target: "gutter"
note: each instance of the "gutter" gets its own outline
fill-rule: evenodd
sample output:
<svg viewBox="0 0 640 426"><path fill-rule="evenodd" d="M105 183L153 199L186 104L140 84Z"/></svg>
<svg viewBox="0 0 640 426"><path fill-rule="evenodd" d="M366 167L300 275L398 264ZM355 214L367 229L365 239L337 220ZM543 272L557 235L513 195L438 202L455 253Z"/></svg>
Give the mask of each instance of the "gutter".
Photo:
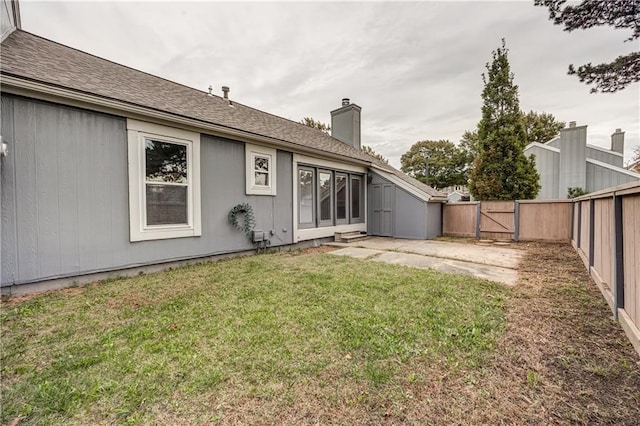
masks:
<svg viewBox="0 0 640 426"><path fill-rule="evenodd" d="M288 151L337 160L368 167L371 163L366 161L329 152L282 140L179 115L101 96L25 79L3 73L1 73L1 92L38 99L120 116L126 113L124 117L147 121L153 118L153 122L166 125L168 123L177 124L184 128L202 133L229 138L243 142L268 144L268 145L286 149Z"/></svg>

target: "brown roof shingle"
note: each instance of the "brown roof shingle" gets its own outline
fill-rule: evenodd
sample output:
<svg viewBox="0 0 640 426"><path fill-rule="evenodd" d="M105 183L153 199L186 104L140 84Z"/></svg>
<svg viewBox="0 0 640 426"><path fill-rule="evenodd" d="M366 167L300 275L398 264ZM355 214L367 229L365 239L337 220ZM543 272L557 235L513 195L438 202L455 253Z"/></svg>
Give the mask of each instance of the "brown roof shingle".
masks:
<svg viewBox="0 0 640 426"><path fill-rule="evenodd" d="M13 76L90 94L201 121L290 143L366 162L374 162L372 157L316 129L234 102L232 108L223 98L124 66L20 30L16 30L3 41L0 51L0 70L3 75ZM385 163L385 168L430 195L441 195L437 191L407 176Z"/></svg>

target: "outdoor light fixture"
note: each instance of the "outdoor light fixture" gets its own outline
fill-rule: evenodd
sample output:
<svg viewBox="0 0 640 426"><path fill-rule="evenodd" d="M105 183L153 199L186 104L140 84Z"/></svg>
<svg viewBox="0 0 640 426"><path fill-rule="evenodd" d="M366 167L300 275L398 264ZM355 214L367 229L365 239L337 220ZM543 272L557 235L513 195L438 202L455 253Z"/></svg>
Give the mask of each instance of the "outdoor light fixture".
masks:
<svg viewBox="0 0 640 426"><path fill-rule="evenodd" d="M2 137L0 135L0 157L7 157L8 155L8 144L2 141Z"/></svg>

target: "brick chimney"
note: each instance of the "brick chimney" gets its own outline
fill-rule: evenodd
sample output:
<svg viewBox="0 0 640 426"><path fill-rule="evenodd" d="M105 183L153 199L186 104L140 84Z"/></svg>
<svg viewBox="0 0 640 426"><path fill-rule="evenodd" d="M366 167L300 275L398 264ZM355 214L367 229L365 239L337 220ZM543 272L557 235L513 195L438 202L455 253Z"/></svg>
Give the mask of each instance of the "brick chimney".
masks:
<svg viewBox="0 0 640 426"><path fill-rule="evenodd" d="M616 153L624 154L624 136L625 132L623 132L619 127L611 136L611 151L618 152Z"/></svg>
<svg viewBox="0 0 640 426"><path fill-rule="evenodd" d="M345 143L358 149L361 149L361 124L360 120L361 114L361 107L355 104L352 104L348 98L343 98L341 107L335 110L331 111L331 133L333 137Z"/></svg>

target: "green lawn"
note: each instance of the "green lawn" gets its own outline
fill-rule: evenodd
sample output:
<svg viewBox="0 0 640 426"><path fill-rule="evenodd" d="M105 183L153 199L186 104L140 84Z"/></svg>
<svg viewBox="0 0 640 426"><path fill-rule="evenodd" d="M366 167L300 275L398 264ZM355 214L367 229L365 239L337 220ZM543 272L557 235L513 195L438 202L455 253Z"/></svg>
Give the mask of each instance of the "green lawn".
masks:
<svg viewBox="0 0 640 426"><path fill-rule="evenodd" d="M20 302L2 304L2 423L9 423L20 417L20 424L121 423L293 423L330 423L339 412L344 416L340 422L358 423L358 415L373 411L379 413L410 402L412 384L425 385L430 369L438 368L440 381L447 371L480 368L504 328L504 301L510 290L488 281L317 253L294 252L267 254L193 266L153 274L104 282L82 288L51 293Z"/></svg>

